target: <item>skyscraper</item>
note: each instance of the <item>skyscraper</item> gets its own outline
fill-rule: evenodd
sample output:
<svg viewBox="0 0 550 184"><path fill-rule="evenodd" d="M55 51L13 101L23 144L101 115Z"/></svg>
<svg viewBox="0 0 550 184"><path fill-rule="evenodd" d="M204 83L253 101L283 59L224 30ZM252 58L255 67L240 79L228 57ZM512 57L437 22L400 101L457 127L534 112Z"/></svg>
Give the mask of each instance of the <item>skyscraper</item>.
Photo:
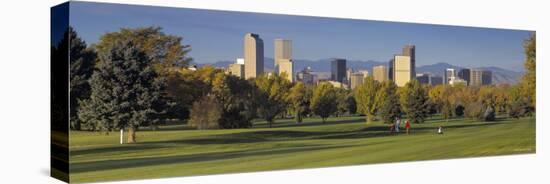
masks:
<svg viewBox="0 0 550 184"><path fill-rule="evenodd" d="M369 76L369 71L367 70L359 70L355 73L361 73L364 75L364 79L365 78Z"/></svg>
<svg viewBox="0 0 550 184"><path fill-rule="evenodd" d="M381 65L373 67L373 76L374 80L381 82L383 82L390 79L387 77L389 76L388 72L388 68L387 67L383 65Z"/></svg>
<svg viewBox="0 0 550 184"><path fill-rule="evenodd" d="M347 68L346 73L346 75L344 83L348 84L349 86L351 82L351 74L354 73L353 69L351 68Z"/></svg>
<svg viewBox="0 0 550 184"><path fill-rule="evenodd" d="M416 77L415 66L415 45L405 45L402 51L401 55L395 55L393 60L390 61L390 71L392 80L396 83L397 86L401 87Z"/></svg>
<svg viewBox="0 0 550 184"><path fill-rule="evenodd" d="M401 87L405 86L408 82L414 79L414 75L413 70L412 61L410 56L406 56L396 55L394 61L394 66L393 77L394 81L397 86Z"/></svg>
<svg viewBox="0 0 550 184"><path fill-rule="evenodd" d="M466 81L467 85L470 85L470 69L463 68L465 69L461 69L458 73L458 77Z"/></svg>
<svg viewBox="0 0 550 184"><path fill-rule="evenodd" d="M482 85L492 85L492 72L487 70L485 70L482 74Z"/></svg>
<svg viewBox="0 0 550 184"><path fill-rule="evenodd" d="M258 34L251 33L247 33L244 38L244 50L245 72L245 79L254 78L258 76L263 73L264 65L264 54L263 41Z"/></svg>
<svg viewBox="0 0 550 184"><path fill-rule="evenodd" d="M281 39L279 38L274 40L274 60L275 70L278 70L278 65L281 60L285 59L289 60L292 59L292 42L291 40Z"/></svg>
<svg viewBox="0 0 550 184"><path fill-rule="evenodd" d="M492 72L490 71L478 69L471 69L470 78L470 85L472 86L491 85L492 83Z"/></svg>
<svg viewBox="0 0 550 184"><path fill-rule="evenodd" d="M358 86L362 84L364 80L363 80L365 77L363 73L352 73L350 76L350 87L351 89L355 89Z"/></svg>
<svg viewBox="0 0 550 184"><path fill-rule="evenodd" d="M415 64L416 63L415 56L415 45L405 45L403 49L402 50L402 55L405 56L409 56L411 59L411 73L413 77L416 75Z"/></svg>
<svg viewBox="0 0 550 184"><path fill-rule="evenodd" d="M346 60L344 59L336 58L331 61L331 80L340 82L342 84L346 76Z"/></svg>
<svg viewBox="0 0 550 184"><path fill-rule="evenodd" d="M394 80L393 76L394 78L394 63L395 59L394 61L395 58L391 58L393 59L390 59L388 66L389 67L388 72L388 79L393 81Z"/></svg>
<svg viewBox="0 0 550 184"><path fill-rule="evenodd" d="M291 40L281 39L280 38L274 40L274 49L275 47L274 54L275 58L274 59L274 64L275 72L277 72L280 76L282 73L286 73L287 79L292 82L294 82L294 74L292 56L292 42Z"/></svg>

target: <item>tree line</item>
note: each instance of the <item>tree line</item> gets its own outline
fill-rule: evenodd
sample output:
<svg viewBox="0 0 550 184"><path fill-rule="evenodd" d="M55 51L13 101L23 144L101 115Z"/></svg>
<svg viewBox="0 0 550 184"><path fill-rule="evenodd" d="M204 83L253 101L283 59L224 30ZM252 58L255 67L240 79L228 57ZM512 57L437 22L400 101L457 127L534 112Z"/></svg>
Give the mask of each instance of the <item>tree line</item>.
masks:
<svg viewBox="0 0 550 184"><path fill-rule="evenodd" d="M426 86L413 79L404 87L399 88L391 81L379 82L368 76L355 90L338 89L329 83L322 82L316 85L307 85L301 82L292 83L286 79L286 74L261 75L256 78L246 80L226 73L222 70L209 66L202 67L194 71L186 69L192 60L188 55L191 50L191 46L183 44L183 37L165 34L158 26L132 29L124 28L116 32L107 33L101 36L97 44L88 46L71 27L67 31L65 41L69 42L70 64L70 129L81 130L109 131L123 129L128 130L128 142L135 142L135 132L141 127L149 126L153 129L169 120L185 120L189 125L198 129L248 128L252 126L252 119L264 118L271 128L276 118L294 118L297 123L302 122L304 117L318 116L325 122L327 117L358 114L365 115L367 123L377 120L389 123L400 117L407 118L413 123L422 123L428 116L439 114L445 118L466 117L490 121L499 113L515 117L529 116L535 109L535 34L525 41L526 60L525 64L527 72L519 84L512 85L472 87L462 86Z"/></svg>

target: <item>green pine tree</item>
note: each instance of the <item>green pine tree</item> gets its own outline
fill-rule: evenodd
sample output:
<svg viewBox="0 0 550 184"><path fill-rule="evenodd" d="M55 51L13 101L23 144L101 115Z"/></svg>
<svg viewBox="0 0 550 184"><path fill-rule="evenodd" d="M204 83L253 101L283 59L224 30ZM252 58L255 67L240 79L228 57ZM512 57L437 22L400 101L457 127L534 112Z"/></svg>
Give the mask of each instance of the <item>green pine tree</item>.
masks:
<svg viewBox="0 0 550 184"><path fill-rule="evenodd" d="M163 99L164 80L159 77L152 64L146 54L136 47L136 46L131 40L118 40L109 45L107 49L98 53L100 62L97 66L90 80L91 90L91 95L89 100L84 101L79 118L85 122L94 124L98 129L108 131L121 129L123 128L128 130L128 142L131 143L135 142L135 132L139 127L158 123L161 114L166 107L166 103Z"/></svg>
<svg viewBox="0 0 550 184"><path fill-rule="evenodd" d="M386 81L381 84L381 88L379 91L379 93L377 101L380 101L380 105L379 114L382 119L383 119L384 123L393 123L395 119L400 117L401 115L401 110L399 101L399 97L397 93L397 87L393 81Z"/></svg>
<svg viewBox="0 0 550 184"><path fill-rule="evenodd" d="M428 103L428 95L426 89L422 87L420 83L416 80L411 80L403 89L401 94L400 101L403 110L407 118L413 123L422 123L429 114Z"/></svg>
<svg viewBox="0 0 550 184"><path fill-rule="evenodd" d="M78 119L78 115L80 107L79 101L81 101L89 98L90 94L90 86L88 82L92 74L94 65L95 64L96 54L93 50L88 48L85 42L78 36L76 31L71 27L69 27L64 38L68 38L69 41L64 40L60 43L69 43L69 66L70 82L69 86L70 100L70 128L76 130L80 130L82 122Z"/></svg>

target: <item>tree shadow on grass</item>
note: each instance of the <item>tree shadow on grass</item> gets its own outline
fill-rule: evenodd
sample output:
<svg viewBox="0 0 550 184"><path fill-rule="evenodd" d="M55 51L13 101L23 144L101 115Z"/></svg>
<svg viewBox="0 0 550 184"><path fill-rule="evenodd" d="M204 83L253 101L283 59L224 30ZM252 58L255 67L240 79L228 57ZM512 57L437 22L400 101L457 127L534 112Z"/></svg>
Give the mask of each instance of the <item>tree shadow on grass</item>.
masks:
<svg viewBox="0 0 550 184"><path fill-rule="evenodd" d="M237 151L206 153L200 153L188 155L145 158L138 158L114 160L97 161L78 163L72 163L70 169L71 173L77 173L108 170L113 169L119 169L152 166L170 164L204 162L222 160L235 159L250 156L259 156L272 155L303 152L342 148L351 147L354 145L337 145L333 146L319 145L310 145L306 146L296 146L271 149L256 149ZM382 144L380 143L372 143L375 144Z"/></svg>
<svg viewBox="0 0 550 184"><path fill-rule="evenodd" d="M323 123L321 120L309 122L296 123L291 121L286 121L283 123L277 122L273 123L273 128L295 127L311 126L324 125L333 125L337 124L354 123L365 122L364 117L356 117L356 119L346 119L344 120L330 119ZM254 124L253 128L268 128L270 124L264 123L258 123Z"/></svg>
<svg viewBox="0 0 550 184"><path fill-rule="evenodd" d="M369 138L374 137L392 136L397 134L389 133L389 125L379 125L375 126L371 126L360 129L344 131L305 131L283 130L275 130L253 131L215 135L189 139L148 142L154 144L194 144L198 145L219 144L228 144L253 143L274 141L297 140L331 139ZM501 124L502 123L492 122L494 123L472 124L448 125L444 126L445 131L449 131L453 129L473 127L481 127ZM416 132L421 132L436 131L437 127L414 127L414 124L412 130ZM403 132L404 134L404 128L402 127Z"/></svg>
<svg viewBox="0 0 550 184"><path fill-rule="evenodd" d="M165 147L159 144L126 144L124 145L119 145L107 147L88 149L74 150L70 150L70 153L71 157L74 156L88 155L105 153L114 152L124 152L128 151L130 152L137 151L141 151L161 148Z"/></svg>
<svg viewBox="0 0 550 184"><path fill-rule="evenodd" d="M174 144L195 144L199 145L214 144L230 144L249 143L253 143L274 141L293 140L314 139L319 136L330 134L338 133L340 132L317 132L303 131L281 130L267 130L263 131L254 131L234 133L215 135L206 136L197 138L176 140L159 141L149 142L147 143L160 144L165 144L169 143Z"/></svg>

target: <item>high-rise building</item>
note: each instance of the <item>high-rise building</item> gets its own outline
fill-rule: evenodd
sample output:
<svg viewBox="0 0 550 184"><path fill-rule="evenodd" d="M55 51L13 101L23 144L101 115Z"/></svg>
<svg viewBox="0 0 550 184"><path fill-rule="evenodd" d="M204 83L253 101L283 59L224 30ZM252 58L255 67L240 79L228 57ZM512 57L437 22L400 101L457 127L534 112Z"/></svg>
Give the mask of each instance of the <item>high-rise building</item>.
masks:
<svg viewBox="0 0 550 184"><path fill-rule="evenodd" d="M373 69L373 76L374 80L381 82L383 82L390 79L387 77L389 76L388 71L388 67L387 67L383 65L378 65L380 66L374 66Z"/></svg>
<svg viewBox="0 0 550 184"><path fill-rule="evenodd" d="M244 51L245 73L245 79L254 78L262 74L264 69L264 48L263 41L258 34L251 33L247 33L244 38Z"/></svg>
<svg viewBox="0 0 550 184"><path fill-rule="evenodd" d="M465 69L461 69L458 73L458 77L464 80L465 80L467 85L470 85L470 69L469 69L463 68Z"/></svg>
<svg viewBox="0 0 550 184"><path fill-rule="evenodd" d="M307 84L311 85L314 84L314 79L315 77L313 73L312 75L312 71L310 67L308 67L302 70L303 71L298 72L296 76L296 80L299 81L304 82L302 83Z"/></svg>
<svg viewBox="0 0 550 184"><path fill-rule="evenodd" d="M393 76L394 78L394 61L395 61L393 57L392 59L390 59L388 66L388 79L393 81L394 80Z"/></svg>
<svg viewBox="0 0 550 184"><path fill-rule="evenodd" d="M487 70L485 70L482 74L482 85L492 85L492 72Z"/></svg>
<svg viewBox="0 0 550 184"><path fill-rule="evenodd" d="M292 42L291 40L281 39L279 38L274 40L274 66L276 72L279 72L279 63L283 60L291 60L292 58Z"/></svg>
<svg viewBox="0 0 550 184"><path fill-rule="evenodd" d="M283 75L284 72L284 74L290 82L294 82L293 63L294 62L290 59L279 59L278 68L278 73L279 75Z"/></svg>
<svg viewBox="0 0 550 184"><path fill-rule="evenodd" d="M234 75L236 76L244 79L245 72L244 59L240 58L238 58L235 63L229 65L226 72L229 74Z"/></svg>
<svg viewBox="0 0 550 184"><path fill-rule="evenodd" d="M430 75L426 73L416 74L416 79L419 83L424 84L431 85L431 75Z"/></svg>
<svg viewBox="0 0 550 184"><path fill-rule="evenodd" d="M412 61L410 56L406 56L396 55L394 61L394 66L393 77L394 81L397 86L402 87L404 86L416 76L413 72L413 70Z"/></svg>
<svg viewBox="0 0 550 184"><path fill-rule="evenodd" d="M416 75L416 71L415 66L416 68L415 62L416 64L415 55L415 45L405 45L403 49L402 50L402 55L405 56L409 56L411 59L411 73L413 77Z"/></svg>
<svg viewBox="0 0 550 184"><path fill-rule="evenodd" d="M405 45L402 51L401 55L395 55L393 60L390 60L390 78L395 82L397 86L401 87L416 77L415 64L415 45Z"/></svg>
<svg viewBox="0 0 550 184"><path fill-rule="evenodd" d="M352 73L350 77L350 87L351 89L355 89L358 86L362 84L363 84L364 79L365 77L363 73Z"/></svg>
<svg viewBox="0 0 550 184"><path fill-rule="evenodd" d="M245 64L244 59L245 58L237 58L236 60L236 64L240 64L244 65Z"/></svg>
<svg viewBox="0 0 550 184"><path fill-rule="evenodd" d="M470 74L470 85L472 86L491 85L492 83L492 72L490 71L478 69L471 69Z"/></svg>
<svg viewBox="0 0 550 184"><path fill-rule="evenodd" d="M369 76L369 71L367 70L359 70L355 73L362 73L364 77L365 78Z"/></svg>
<svg viewBox="0 0 550 184"><path fill-rule="evenodd" d="M452 68L447 68L444 73L444 84L449 84L450 81L455 79L457 75L456 74L456 70Z"/></svg>
<svg viewBox="0 0 550 184"><path fill-rule="evenodd" d="M354 73L353 69L351 68L347 68L346 73L346 75L344 83L348 84L349 85L351 81L351 74Z"/></svg>
<svg viewBox="0 0 550 184"><path fill-rule="evenodd" d="M331 61L331 80L341 82L339 83L343 83L346 77L346 61L347 60L343 59L336 58Z"/></svg>

